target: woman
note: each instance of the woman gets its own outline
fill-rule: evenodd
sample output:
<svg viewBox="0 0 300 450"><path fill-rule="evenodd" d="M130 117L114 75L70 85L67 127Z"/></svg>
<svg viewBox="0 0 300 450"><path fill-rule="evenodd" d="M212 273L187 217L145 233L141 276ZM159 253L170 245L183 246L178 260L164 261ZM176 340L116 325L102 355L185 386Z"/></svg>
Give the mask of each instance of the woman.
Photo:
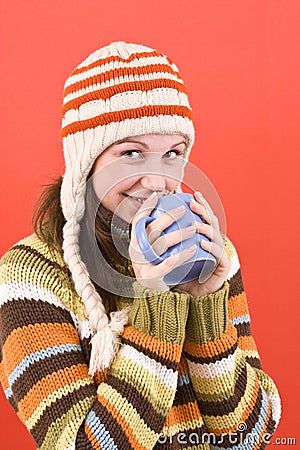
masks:
<svg viewBox="0 0 300 450"><path fill-rule="evenodd" d="M136 222L153 209L159 196L180 191L180 179L194 140L192 114L185 87L175 64L166 55L141 45L114 42L92 54L75 69L65 83L62 128L62 134L66 168L64 176L44 193L35 220L35 233L13 246L1 260L0 322L1 326L1 382L7 398L41 449L88 449L228 448L251 449L264 448L278 424L280 413L280 401L274 381L262 370L256 347L250 331L249 314L236 250L228 238L221 235L217 220L205 199L195 192L190 208L201 216L205 223L163 237L160 232L184 213L180 210L161 216L147 227L148 238L155 251L160 255L170 246L200 231L212 241L202 246L216 256L218 263L212 276L202 284L195 280L171 287L164 284L164 275L191 257L195 248L182 251L178 258L170 257L156 266L147 262L138 246L135 231Z"/></svg>

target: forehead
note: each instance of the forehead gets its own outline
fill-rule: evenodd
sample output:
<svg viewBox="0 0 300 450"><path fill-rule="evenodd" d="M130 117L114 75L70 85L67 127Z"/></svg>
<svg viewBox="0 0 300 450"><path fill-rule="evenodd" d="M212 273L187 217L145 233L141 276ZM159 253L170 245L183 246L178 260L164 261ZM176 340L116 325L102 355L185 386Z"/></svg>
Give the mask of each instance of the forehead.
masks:
<svg viewBox="0 0 300 450"><path fill-rule="evenodd" d="M146 135L131 136L115 142L112 146L117 146L124 143L137 143L142 145L146 148L150 146L157 145L161 145L163 146L184 144L187 145L187 140L185 136L180 134L144 134Z"/></svg>

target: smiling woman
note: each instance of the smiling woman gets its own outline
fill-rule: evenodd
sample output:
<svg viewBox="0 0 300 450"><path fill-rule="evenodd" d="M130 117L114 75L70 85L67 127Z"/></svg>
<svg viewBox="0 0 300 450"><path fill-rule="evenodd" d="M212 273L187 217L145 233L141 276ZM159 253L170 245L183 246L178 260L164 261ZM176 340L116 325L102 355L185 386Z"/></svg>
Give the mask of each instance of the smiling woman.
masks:
<svg viewBox="0 0 300 450"><path fill-rule="evenodd" d="M194 140L194 125L186 89L178 69L172 60L162 53L142 45L114 42L93 53L74 69L65 84L61 135L64 149L65 173L42 195L34 221L35 232L14 245L3 257L0 264L0 329L1 361L0 380L8 400L35 440L37 448L62 450L96 448L131 450L208 448L263 449L278 424L280 417L280 399L274 382L263 370L250 327L250 318L236 249L228 238L220 233L218 221L207 200L196 192L188 207L203 220L181 230L162 234L172 223L183 216L184 208L175 208L152 221L145 230L150 244L157 253L201 232L206 238L198 244L213 254L217 263L210 277L200 283L200 274L193 280L173 286L167 285L163 277L192 257L195 247L189 247L155 265L147 260L137 244L136 223L155 208L159 197L180 191L184 171Z"/></svg>

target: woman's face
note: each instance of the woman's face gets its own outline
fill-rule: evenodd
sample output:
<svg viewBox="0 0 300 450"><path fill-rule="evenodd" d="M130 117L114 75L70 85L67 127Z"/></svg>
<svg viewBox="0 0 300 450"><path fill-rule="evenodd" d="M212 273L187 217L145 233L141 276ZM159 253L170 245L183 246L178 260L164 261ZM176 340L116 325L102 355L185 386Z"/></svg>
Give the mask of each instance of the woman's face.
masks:
<svg viewBox="0 0 300 450"><path fill-rule="evenodd" d="M130 137L115 143L106 149L96 160L92 169L92 180L94 190L104 206L129 223L143 203L145 199L149 197L153 191L166 193L173 193L180 183L183 171L184 156L186 151L186 140L181 134L166 135L158 134L148 134L134 137Z"/></svg>

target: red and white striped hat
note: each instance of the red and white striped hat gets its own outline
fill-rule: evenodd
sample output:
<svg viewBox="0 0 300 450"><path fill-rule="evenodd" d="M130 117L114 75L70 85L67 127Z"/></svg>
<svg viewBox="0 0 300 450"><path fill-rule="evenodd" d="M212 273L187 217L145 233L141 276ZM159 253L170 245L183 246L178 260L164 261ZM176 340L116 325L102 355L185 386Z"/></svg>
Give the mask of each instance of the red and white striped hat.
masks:
<svg viewBox="0 0 300 450"><path fill-rule="evenodd" d="M61 133L66 167L61 190L61 205L66 221L63 246L64 258L68 265L73 277L76 289L86 306L90 326L95 332L92 341L92 349L90 365L90 374L109 366L118 349L119 337L127 320L127 310L112 313L109 321L100 297L96 291L85 266L80 257L78 242L80 223L84 213L83 194L87 177L97 157L112 144L127 137L154 133L159 134L183 134L187 139L187 155L194 142L194 128L192 120L192 112L189 102L186 89L177 67L169 57L153 49L140 45L121 42L114 42L96 51L86 58L71 74L65 82Z"/></svg>

